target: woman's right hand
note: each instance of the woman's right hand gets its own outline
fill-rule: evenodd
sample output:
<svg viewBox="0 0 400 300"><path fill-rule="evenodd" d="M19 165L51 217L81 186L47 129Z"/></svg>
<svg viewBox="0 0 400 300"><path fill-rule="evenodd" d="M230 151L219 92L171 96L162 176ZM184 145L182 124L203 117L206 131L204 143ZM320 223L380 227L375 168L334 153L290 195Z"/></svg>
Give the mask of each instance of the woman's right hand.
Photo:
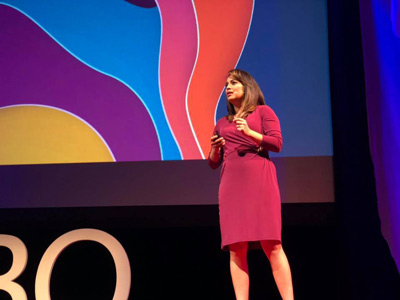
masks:
<svg viewBox="0 0 400 300"><path fill-rule="evenodd" d="M225 139L222 137L217 136L219 135L213 135L211 138L211 150L209 156L210 159L215 162L219 161L220 157L220 151L221 147L225 145Z"/></svg>
<svg viewBox="0 0 400 300"><path fill-rule="evenodd" d="M213 135L211 138L211 142L212 150L220 150L221 147L225 145L225 139L222 137L217 136L219 135Z"/></svg>
<svg viewBox="0 0 400 300"><path fill-rule="evenodd" d="M213 135L211 138L211 144L210 159L215 162L216 162L220 159L220 155L221 147L225 145L225 140L224 138L217 135Z"/></svg>

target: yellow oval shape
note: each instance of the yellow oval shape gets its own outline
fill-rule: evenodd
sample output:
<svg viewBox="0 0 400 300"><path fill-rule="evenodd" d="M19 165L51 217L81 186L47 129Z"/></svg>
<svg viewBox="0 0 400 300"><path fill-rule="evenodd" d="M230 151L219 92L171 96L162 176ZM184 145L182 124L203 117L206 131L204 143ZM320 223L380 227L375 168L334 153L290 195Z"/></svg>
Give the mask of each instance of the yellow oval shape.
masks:
<svg viewBox="0 0 400 300"><path fill-rule="evenodd" d="M103 140L93 128L77 117L65 111L53 107L30 105L23 105L0 108L0 165L29 164L68 163L97 162L113 162L114 158L108 147Z"/></svg>

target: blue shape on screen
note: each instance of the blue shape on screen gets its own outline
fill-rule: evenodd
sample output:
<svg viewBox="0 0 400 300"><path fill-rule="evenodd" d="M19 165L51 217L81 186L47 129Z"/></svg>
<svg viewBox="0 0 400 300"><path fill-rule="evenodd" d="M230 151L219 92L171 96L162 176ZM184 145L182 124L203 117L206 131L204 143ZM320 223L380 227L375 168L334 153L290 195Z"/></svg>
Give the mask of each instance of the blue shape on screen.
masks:
<svg viewBox="0 0 400 300"><path fill-rule="evenodd" d="M225 95L225 93L223 93L218 103L218 107L217 108L215 121L217 122L219 119L227 115L227 101Z"/></svg>

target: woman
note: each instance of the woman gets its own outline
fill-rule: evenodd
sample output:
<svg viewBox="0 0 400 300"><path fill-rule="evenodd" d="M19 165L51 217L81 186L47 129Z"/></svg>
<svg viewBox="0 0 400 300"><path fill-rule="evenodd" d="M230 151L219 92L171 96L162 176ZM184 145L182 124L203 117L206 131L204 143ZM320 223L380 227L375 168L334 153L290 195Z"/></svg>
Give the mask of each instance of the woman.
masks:
<svg viewBox="0 0 400 300"><path fill-rule="evenodd" d="M222 162L221 178L219 190L219 202L222 249L230 251L230 268L235 294L237 300L247 300L249 296L249 280L247 260L247 251L252 248L261 247L268 258L270 262L274 278L282 298L286 300L294 300L290 267L281 244L281 207L279 190L275 167L269 157L269 151L280 152L282 145L282 140L279 121L272 109L266 105L263 94L254 78L248 73L241 70L235 69L228 72L225 91L228 102L228 115L220 119L215 126L214 134L211 138L211 149L208 160L211 167L215 170Z"/></svg>

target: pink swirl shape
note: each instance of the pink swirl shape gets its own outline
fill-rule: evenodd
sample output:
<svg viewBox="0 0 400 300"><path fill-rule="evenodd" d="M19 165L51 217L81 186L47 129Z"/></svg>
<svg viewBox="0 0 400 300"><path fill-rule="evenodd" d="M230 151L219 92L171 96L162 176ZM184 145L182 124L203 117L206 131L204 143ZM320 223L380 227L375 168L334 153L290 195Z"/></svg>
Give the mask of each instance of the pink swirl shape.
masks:
<svg viewBox="0 0 400 300"><path fill-rule="evenodd" d="M195 159L202 158L191 128L190 122L187 111L186 100L187 89L195 62L197 53L197 31L196 18L193 6L192 1L188 0L157 0L162 20L162 41L160 57L159 75L161 95L164 108L170 126L180 148L183 159Z"/></svg>

